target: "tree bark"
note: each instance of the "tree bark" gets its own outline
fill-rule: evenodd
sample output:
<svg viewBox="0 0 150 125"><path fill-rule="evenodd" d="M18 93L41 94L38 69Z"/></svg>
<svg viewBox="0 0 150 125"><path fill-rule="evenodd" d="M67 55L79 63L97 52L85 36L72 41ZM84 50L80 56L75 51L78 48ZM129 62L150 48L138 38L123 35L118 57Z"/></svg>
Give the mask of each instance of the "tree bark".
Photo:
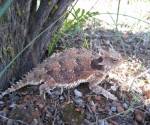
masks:
<svg viewBox="0 0 150 125"><path fill-rule="evenodd" d="M41 0L41 2L38 9L37 8L37 0L13 0L13 1L8 11L2 18L2 19L0 17L0 72L3 71L7 64L25 47L37 36L46 28L49 26L51 27L45 32L35 41L33 45L32 45L21 54L11 66L6 71L0 78L0 89L4 89L8 86L10 81L15 78L17 80L23 74L27 72L37 65L43 58L45 54L48 44L51 40L52 33L56 31L61 25L63 21L64 17L62 18L61 19L62 16L66 11L68 7L73 1L74 0ZM4 21L2 21L3 18Z"/></svg>

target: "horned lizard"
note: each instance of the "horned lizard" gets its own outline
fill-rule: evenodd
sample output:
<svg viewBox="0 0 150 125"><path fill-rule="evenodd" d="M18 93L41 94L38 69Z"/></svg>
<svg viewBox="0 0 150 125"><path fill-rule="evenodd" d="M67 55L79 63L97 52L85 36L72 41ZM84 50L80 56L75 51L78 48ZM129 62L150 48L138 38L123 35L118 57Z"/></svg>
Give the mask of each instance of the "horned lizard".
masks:
<svg viewBox="0 0 150 125"><path fill-rule="evenodd" d="M92 51L88 50L84 48L72 48L68 49L63 52L57 53L48 58L31 71L24 76L21 80L0 94L3 96L19 89L28 85L40 85L39 88L40 94L44 94L57 87L68 88L68 89L74 87L78 86L81 83L89 82L89 88L94 92L98 94L101 94L108 98L115 100L117 99L114 95L107 91L103 88L97 85L103 80L104 80L108 72L121 61L120 54L114 51L106 52L108 51L101 50L100 53L96 53Z"/></svg>

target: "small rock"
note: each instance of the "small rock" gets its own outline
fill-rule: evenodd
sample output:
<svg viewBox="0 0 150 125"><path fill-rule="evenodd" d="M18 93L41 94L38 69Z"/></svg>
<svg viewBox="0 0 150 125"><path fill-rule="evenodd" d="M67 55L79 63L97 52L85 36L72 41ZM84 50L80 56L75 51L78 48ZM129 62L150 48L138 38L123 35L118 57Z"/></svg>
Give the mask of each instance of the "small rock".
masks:
<svg viewBox="0 0 150 125"><path fill-rule="evenodd" d="M86 118L89 122L92 118L92 117L91 113L87 113L86 116Z"/></svg>
<svg viewBox="0 0 150 125"><path fill-rule="evenodd" d="M54 114L55 110L53 107L50 106L47 108L50 113Z"/></svg>
<svg viewBox="0 0 150 125"><path fill-rule="evenodd" d="M150 105L147 105L146 108L147 112L150 113Z"/></svg>
<svg viewBox="0 0 150 125"><path fill-rule="evenodd" d="M61 100L64 100L64 97L62 96L61 95L59 99Z"/></svg>
<svg viewBox="0 0 150 125"><path fill-rule="evenodd" d="M108 113L110 115L112 115L112 111L110 109Z"/></svg>
<svg viewBox="0 0 150 125"><path fill-rule="evenodd" d="M109 125L118 125L120 124L115 121L110 119L109 121ZM124 125L126 124L121 124Z"/></svg>
<svg viewBox="0 0 150 125"><path fill-rule="evenodd" d="M16 107L17 105L15 103L11 103L13 104L9 105L10 110L11 109Z"/></svg>
<svg viewBox="0 0 150 125"><path fill-rule="evenodd" d="M129 107L127 103L123 103L123 107L126 109L128 109L128 107Z"/></svg>
<svg viewBox="0 0 150 125"><path fill-rule="evenodd" d="M0 109L1 111L4 107L4 102L2 101L0 101Z"/></svg>
<svg viewBox="0 0 150 125"><path fill-rule="evenodd" d="M58 96L62 95L61 91L57 90L52 93L57 96Z"/></svg>
<svg viewBox="0 0 150 125"><path fill-rule="evenodd" d="M98 125L109 125L107 121L105 120L99 120L98 123Z"/></svg>
<svg viewBox="0 0 150 125"><path fill-rule="evenodd" d="M91 109L93 112L96 112L96 106L92 106Z"/></svg>
<svg viewBox="0 0 150 125"><path fill-rule="evenodd" d="M6 116L7 115L6 112L2 111L0 111L0 116Z"/></svg>
<svg viewBox="0 0 150 125"><path fill-rule="evenodd" d="M44 106L44 104L37 104L37 105L41 110Z"/></svg>
<svg viewBox="0 0 150 125"><path fill-rule="evenodd" d="M117 106L121 105L119 102L115 101L113 101L111 105L113 106Z"/></svg>
<svg viewBox="0 0 150 125"><path fill-rule="evenodd" d="M8 125L14 125L14 121L12 119L8 119L7 124Z"/></svg>
<svg viewBox="0 0 150 125"><path fill-rule="evenodd" d="M4 104L4 102L2 101L0 101L0 106Z"/></svg>
<svg viewBox="0 0 150 125"><path fill-rule="evenodd" d="M138 109L135 109L134 114L135 117L134 117L137 122L143 123L145 116L144 112Z"/></svg>
<svg viewBox="0 0 150 125"><path fill-rule="evenodd" d="M85 106L84 101L80 98L75 98L74 101L76 104L82 107L84 107Z"/></svg>
<svg viewBox="0 0 150 125"><path fill-rule="evenodd" d="M91 125L92 124L89 120L85 119L84 120L84 124L87 125Z"/></svg>
<svg viewBox="0 0 150 125"><path fill-rule="evenodd" d="M120 113L124 111L124 108L121 106L117 106L117 112Z"/></svg>
<svg viewBox="0 0 150 125"><path fill-rule="evenodd" d="M60 89L56 89L52 91L49 91L47 94L47 95L54 99L59 99L59 98L62 94L61 90Z"/></svg>
<svg viewBox="0 0 150 125"><path fill-rule="evenodd" d="M149 106L148 111L150 114L150 108Z"/></svg>
<svg viewBox="0 0 150 125"><path fill-rule="evenodd" d="M116 91L117 91L118 87L119 86L111 86L111 90Z"/></svg>
<svg viewBox="0 0 150 125"><path fill-rule="evenodd" d="M105 125L105 121L103 120L99 120L98 123L98 125Z"/></svg>
<svg viewBox="0 0 150 125"><path fill-rule="evenodd" d="M33 119L32 123L30 124L33 125L38 125L38 120L37 119Z"/></svg>
<svg viewBox="0 0 150 125"><path fill-rule="evenodd" d="M117 107L113 106L112 105L111 110L112 112L116 112L117 111Z"/></svg>
<svg viewBox="0 0 150 125"><path fill-rule="evenodd" d="M82 97L83 95L79 90L75 89L74 92L75 96L78 97Z"/></svg>

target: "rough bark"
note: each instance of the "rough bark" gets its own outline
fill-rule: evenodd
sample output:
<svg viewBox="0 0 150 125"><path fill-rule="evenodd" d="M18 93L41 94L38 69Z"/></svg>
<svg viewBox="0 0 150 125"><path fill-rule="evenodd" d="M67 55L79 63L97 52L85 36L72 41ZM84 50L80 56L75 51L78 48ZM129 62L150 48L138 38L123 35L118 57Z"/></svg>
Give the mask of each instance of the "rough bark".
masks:
<svg viewBox="0 0 150 125"><path fill-rule="evenodd" d="M0 78L0 89L3 89L7 87L9 82L13 78L18 79L23 74L27 72L43 59L44 54L49 42L50 42L53 31L54 33L61 25L61 23L63 19L61 17L61 22L59 19L66 11L68 7L73 1L74 0L41 0L40 7L39 5L38 11L36 8L37 0L13 0L13 2L10 7L6 15L5 16L4 22L0 20L0 73L8 63L27 45L31 42L32 39L40 34L43 30L49 26L51 26L51 28L49 29L44 33L24 52L17 59L7 70ZM56 22L55 24L53 23Z"/></svg>

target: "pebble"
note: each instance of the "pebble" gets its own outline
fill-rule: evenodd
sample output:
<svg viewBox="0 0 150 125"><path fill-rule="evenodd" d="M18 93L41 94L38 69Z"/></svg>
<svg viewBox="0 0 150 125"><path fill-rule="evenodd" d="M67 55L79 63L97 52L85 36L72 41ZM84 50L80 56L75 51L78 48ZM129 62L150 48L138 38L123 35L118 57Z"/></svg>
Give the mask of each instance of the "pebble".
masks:
<svg viewBox="0 0 150 125"><path fill-rule="evenodd" d="M150 108L149 106L148 111L150 114Z"/></svg>
<svg viewBox="0 0 150 125"><path fill-rule="evenodd" d="M16 107L17 105L15 103L11 103L13 104L9 105L9 109L10 107L11 109Z"/></svg>
<svg viewBox="0 0 150 125"><path fill-rule="evenodd" d="M91 106L91 110L94 112L96 112L96 106L94 102L92 101L90 102Z"/></svg>
<svg viewBox="0 0 150 125"><path fill-rule="evenodd" d="M75 89L74 92L75 96L78 98L83 96L83 95L79 90Z"/></svg>
<svg viewBox="0 0 150 125"><path fill-rule="evenodd" d="M55 91L50 91L48 94L47 92L48 96L49 96L53 98L53 99L56 98L54 99L59 99L59 95L60 97L62 95L61 90L53 90Z"/></svg>
<svg viewBox="0 0 150 125"><path fill-rule="evenodd" d="M121 106L117 106L117 112L120 113L124 111L124 108Z"/></svg>
<svg viewBox="0 0 150 125"><path fill-rule="evenodd" d="M0 111L0 115L3 116L7 117L5 116L7 115L6 112L2 111Z"/></svg>
<svg viewBox="0 0 150 125"><path fill-rule="evenodd" d="M98 125L109 125L107 121L105 120L99 120L98 123Z"/></svg>
<svg viewBox="0 0 150 125"><path fill-rule="evenodd" d="M113 106L112 105L111 110L112 112L116 112L117 111L117 107Z"/></svg>
<svg viewBox="0 0 150 125"><path fill-rule="evenodd" d="M98 125L105 125L105 121L103 120L99 120L98 123Z"/></svg>
<svg viewBox="0 0 150 125"><path fill-rule="evenodd" d="M87 125L91 125L92 124L89 120L85 119L84 120L84 124Z"/></svg>
<svg viewBox="0 0 150 125"><path fill-rule="evenodd" d="M33 119L32 123L30 124L33 125L38 125L38 123L39 123L37 119Z"/></svg>
<svg viewBox="0 0 150 125"><path fill-rule="evenodd" d="M84 107L85 106L84 101L80 98L75 98L74 100L75 104L76 104L81 107Z"/></svg>
<svg viewBox="0 0 150 125"><path fill-rule="evenodd" d="M110 109L108 113L110 115L112 115L112 111Z"/></svg>
<svg viewBox="0 0 150 125"><path fill-rule="evenodd" d="M57 90L52 93L57 96L63 95L62 94L60 90L59 90Z"/></svg>
<svg viewBox="0 0 150 125"><path fill-rule="evenodd" d="M7 124L8 125L14 125L14 121L12 119L8 119Z"/></svg>
<svg viewBox="0 0 150 125"><path fill-rule="evenodd" d="M2 110L4 106L4 102L2 101L0 101L0 110Z"/></svg>
<svg viewBox="0 0 150 125"><path fill-rule="evenodd" d="M53 114L55 111L56 110L52 107L50 106L47 108L49 112Z"/></svg>
<svg viewBox="0 0 150 125"><path fill-rule="evenodd" d="M119 86L111 86L111 90L116 91L117 91L118 87Z"/></svg>
<svg viewBox="0 0 150 125"><path fill-rule="evenodd" d="M87 113L86 116L86 120L91 121L89 120L94 119L92 117L94 116L89 113Z"/></svg>
<svg viewBox="0 0 150 125"><path fill-rule="evenodd" d="M143 123L145 116L144 112L138 109L135 109L134 114L136 122L137 121L141 123Z"/></svg>
<svg viewBox="0 0 150 125"><path fill-rule="evenodd" d="M0 106L4 104L4 102L2 101L0 101Z"/></svg>
<svg viewBox="0 0 150 125"><path fill-rule="evenodd" d="M113 120L109 120L109 125L119 125L119 123ZM121 125L126 125L128 124L121 123Z"/></svg>
<svg viewBox="0 0 150 125"><path fill-rule="evenodd" d="M123 107L126 109L130 108L129 107L127 103L123 103Z"/></svg>
<svg viewBox="0 0 150 125"><path fill-rule="evenodd" d="M61 96L58 98L63 101L65 99L63 98L65 97Z"/></svg>
<svg viewBox="0 0 150 125"><path fill-rule="evenodd" d="M150 105L148 106L146 106L146 110L147 110L149 114L150 112Z"/></svg>

